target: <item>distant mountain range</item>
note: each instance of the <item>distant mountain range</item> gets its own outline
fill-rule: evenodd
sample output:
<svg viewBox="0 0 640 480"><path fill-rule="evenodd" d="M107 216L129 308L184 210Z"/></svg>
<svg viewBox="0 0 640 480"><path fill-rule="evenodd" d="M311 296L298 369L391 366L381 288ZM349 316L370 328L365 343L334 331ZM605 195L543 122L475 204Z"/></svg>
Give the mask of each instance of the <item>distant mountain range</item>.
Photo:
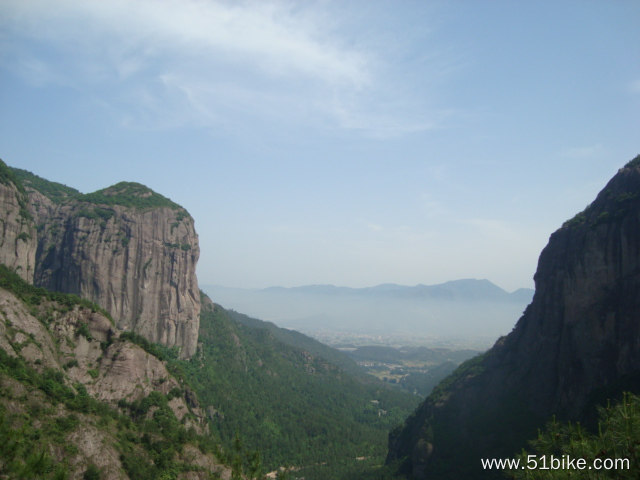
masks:
<svg viewBox="0 0 640 480"><path fill-rule="evenodd" d="M310 285L289 288L283 287L269 287L261 290L265 292L280 293L298 293L320 295L347 295L376 297L436 300L463 301L526 302L530 302L534 293L534 289L521 288L510 293L499 287L487 279L460 279L434 285L427 285L419 284L415 286L408 286L390 283L382 284L373 287L357 288L335 286L330 284Z"/></svg>
<svg viewBox="0 0 640 480"><path fill-rule="evenodd" d="M510 293L497 286L488 280L462 279L435 285L406 286L393 284L385 284L364 288L354 288L329 285L311 285L288 288L282 287L271 287L263 289L241 289L207 285L201 286L216 302L230 309L237 310L252 316L273 322L281 327L292 328L313 335L322 332L346 332L360 334L421 336L436 340L443 338L461 340L463 344L469 340L476 346L481 345L490 346L496 338L509 332L524 309L531 301L534 291L530 289L520 289Z"/></svg>

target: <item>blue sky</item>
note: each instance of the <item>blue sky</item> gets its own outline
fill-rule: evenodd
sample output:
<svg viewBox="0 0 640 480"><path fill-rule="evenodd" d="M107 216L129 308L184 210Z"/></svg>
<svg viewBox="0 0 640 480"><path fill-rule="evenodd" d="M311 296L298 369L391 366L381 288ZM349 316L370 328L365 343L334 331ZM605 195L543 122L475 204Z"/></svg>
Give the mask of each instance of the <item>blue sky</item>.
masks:
<svg viewBox="0 0 640 480"><path fill-rule="evenodd" d="M508 290L531 286L538 256L554 229L589 203L617 169L640 152L640 1L361 1L60 0L0 1L0 157L7 163L88 192L125 180L141 182L186 207L195 218L202 250L198 270L200 283L242 287L328 283L358 287L382 283L431 284L459 278L487 278Z"/></svg>

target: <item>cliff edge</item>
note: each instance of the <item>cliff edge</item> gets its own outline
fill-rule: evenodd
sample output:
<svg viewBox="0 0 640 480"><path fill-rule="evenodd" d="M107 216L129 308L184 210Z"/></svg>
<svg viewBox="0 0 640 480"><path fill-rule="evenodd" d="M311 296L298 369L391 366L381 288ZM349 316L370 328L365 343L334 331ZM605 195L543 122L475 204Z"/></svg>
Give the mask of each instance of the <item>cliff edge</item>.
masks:
<svg viewBox="0 0 640 480"><path fill-rule="evenodd" d="M2 214L0 221L0 264L5 264L19 275L25 281L33 284L33 278L36 260L36 232L34 220L29 210L29 201L25 189L10 169L0 159L0 210Z"/></svg>
<svg viewBox="0 0 640 480"><path fill-rule="evenodd" d="M36 227L27 232L6 234L5 244L13 242L25 249L12 237L30 235L33 261L27 259L23 270L30 272L23 279L50 290L76 294L95 302L111 314L120 329L133 331L156 343L179 348L181 358L191 357L196 351L199 322L200 298L195 269L199 254L199 247L193 219L185 209L145 186L137 183L123 182L85 196L76 190L54 182L50 182L23 170L11 169L16 184L3 185L8 197L16 191L23 196L22 211L27 213ZM2 262L16 270L12 262L13 250L2 247L1 252L11 257ZM20 225L24 232L28 225L9 218L5 224ZM19 251L15 258L32 258Z"/></svg>
<svg viewBox="0 0 640 480"><path fill-rule="evenodd" d="M527 440L535 437L538 429L553 415L562 420L588 421L598 403L618 395L624 390L640 392L640 155L618 171L589 207L567 222L551 236L540 256L535 277L536 293L511 334L498 340L488 352L465 363L450 377L443 381L407 421L390 435L387 463L395 463L401 472L411 478L495 478L502 472L481 470L480 458L510 457L525 446Z"/></svg>

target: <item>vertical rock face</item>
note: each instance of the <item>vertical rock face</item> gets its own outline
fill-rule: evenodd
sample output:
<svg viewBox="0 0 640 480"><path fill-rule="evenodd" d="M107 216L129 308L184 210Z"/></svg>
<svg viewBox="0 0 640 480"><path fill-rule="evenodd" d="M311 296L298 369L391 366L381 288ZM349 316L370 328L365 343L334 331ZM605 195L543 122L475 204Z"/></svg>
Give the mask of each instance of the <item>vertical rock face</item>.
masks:
<svg viewBox="0 0 640 480"><path fill-rule="evenodd" d="M32 245L35 268L31 268L31 282L51 290L72 293L93 301L107 310L122 329L134 331L152 341L172 347L179 347L182 358L193 356L196 350L199 324L200 298L195 269L199 254L198 238L192 217L183 208L140 184L124 182L88 195L83 195L68 187L41 179L27 172L15 170L28 194L28 207L37 227L37 251Z"/></svg>
<svg viewBox="0 0 640 480"><path fill-rule="evenodd" d="M388 462L398 462L402 471L413 478L482 478L499 476L500 472L482 471L479 459L511 456L525 446L526 440L534 438L539 427L553 415L561 419L587 420L595 403L617 395L623 390L640 391L640 155L619 171L587 209L568 221L552 235L540 258L535 276L536 290L533 300L511 333L497 342L487 353L465 364L441 384L404 425L390 435Z"/></svg>
<svg viewBox="0 0 640 480"><path fill-rule="evenodd" d="M6 165L0 159L0 263L6 265L15 271L25 280L32 284L35 264L36 246L36 231L34 222L28 208L28 200L25 190Z"/></svg>

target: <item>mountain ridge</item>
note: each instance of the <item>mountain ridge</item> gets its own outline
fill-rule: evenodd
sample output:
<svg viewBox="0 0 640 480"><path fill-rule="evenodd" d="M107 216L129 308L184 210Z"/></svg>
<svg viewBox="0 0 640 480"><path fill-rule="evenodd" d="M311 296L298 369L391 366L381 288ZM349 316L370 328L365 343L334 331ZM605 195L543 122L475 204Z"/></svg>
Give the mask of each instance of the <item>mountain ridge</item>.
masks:
<svg viewBox="0 0 640 480"><path fill-rule="evenodd" d="M281 292L304 293L334 295L365 295L369 294L395 296L410 296L428 298L444 297L453 300L457 297L469 297L481 299L503 299L529 295L533 296L533 289L525 288L518 288L512 292L508 292L487 279L479 279L465 278L447 281L442 283L426 285L424 284L406 285L391 283L385 283L367 287L353 287L339 286L332 284L313 284L290 287L274 286L257 289L244 289L240 288L237 290L245 290L271 292ZM211 287L216 287L233 289L233 287L227 287L216 285Z"/></svg>

